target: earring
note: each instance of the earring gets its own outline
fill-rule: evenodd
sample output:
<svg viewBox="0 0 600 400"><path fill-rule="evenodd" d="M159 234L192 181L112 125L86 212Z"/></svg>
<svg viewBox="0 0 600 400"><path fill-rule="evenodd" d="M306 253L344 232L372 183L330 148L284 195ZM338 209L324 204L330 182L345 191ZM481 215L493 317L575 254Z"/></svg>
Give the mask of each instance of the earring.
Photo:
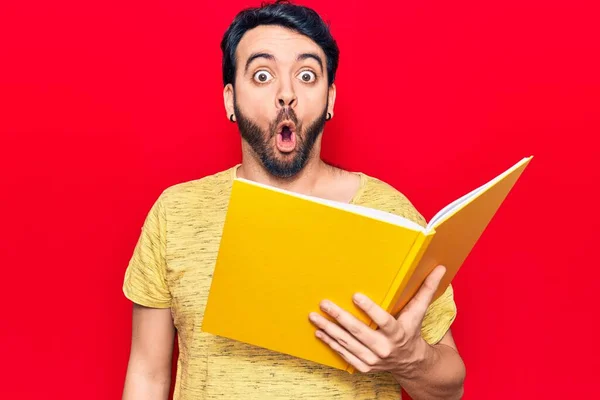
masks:
<svg viewBox="0 0 600 400"><path fill-rule="evenodd" d="M327 121L331 119L332 117L331 113L327 113L326 121L327 119Z"/></svg>
<svg viewBox="0 0 600 400"><path fill-rule="evenodd" d="M235 122L234 118L233 120L234 114L231 114L229 118L230 122L235 123Z"/></svg>

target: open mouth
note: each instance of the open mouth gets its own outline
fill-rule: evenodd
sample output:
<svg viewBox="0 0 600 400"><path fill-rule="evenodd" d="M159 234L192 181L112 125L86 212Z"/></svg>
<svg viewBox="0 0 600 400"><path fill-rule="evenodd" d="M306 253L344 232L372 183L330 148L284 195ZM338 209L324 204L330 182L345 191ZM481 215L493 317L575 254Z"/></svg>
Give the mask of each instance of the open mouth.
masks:
<svg viewBox="0 0 600 400"><path fill-rule="evenodd" d="M290 152L294 150L296 146L296 128L295 124L291 121L284 121L278 125L277 130L277 141L276 139L278 149L283 152Z"/></svg>
<svg viewBox="0 0 600 400"><path fill-rule="evenodd" d="M288 125L286 125L282 127L280 134L282 135L282 139L285 143L285 141L290 141L292 136L292 132Z"/></svg>

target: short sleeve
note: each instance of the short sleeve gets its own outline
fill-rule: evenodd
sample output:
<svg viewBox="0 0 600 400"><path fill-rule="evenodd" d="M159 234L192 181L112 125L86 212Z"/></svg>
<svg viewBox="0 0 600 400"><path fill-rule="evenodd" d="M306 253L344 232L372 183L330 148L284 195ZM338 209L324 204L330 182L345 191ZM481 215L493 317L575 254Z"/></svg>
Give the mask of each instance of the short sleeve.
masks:
<svg viewBox="0 0 600 400"><path fill-rule="evenodd" d="M453 289L452 285L450 285L440 297L430 304L423 321L421 332L423 337L429 344L433 345L438 343L448 331L456 316L457 310L454 300Z"/></svg>
<svg viewBox="0 0 600 400"><path fill-rule="evenodd" d="M166 217L161 195L156 201L151 208L145 219L141 232L125 273L123 292L126 297L135 303L152 308L169 308L171 304L171 297L166 278Z"/></svg>

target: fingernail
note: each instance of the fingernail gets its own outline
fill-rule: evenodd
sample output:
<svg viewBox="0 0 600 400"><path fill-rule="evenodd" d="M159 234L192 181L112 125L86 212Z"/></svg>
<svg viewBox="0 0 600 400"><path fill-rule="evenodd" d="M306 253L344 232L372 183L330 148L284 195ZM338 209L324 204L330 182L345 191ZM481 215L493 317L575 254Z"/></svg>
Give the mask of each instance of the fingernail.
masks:
<svg viewBox="0 0 600 400"><path fill-rule="evenodd" d="M329 311L331 307L331 303L328 301L326 300L321 302L321 309L326 312L328 312Z"/></svg>
<svg viewBox="0 0 600 400"><path fill-rule="evenodd" d="M366 298L363 294L357 293L353 296L353 300L357 303L359 304L363 303L366 299Z"/></svg>
<svg viewBox="0 0 600 400"><path fill-rule="evenodd" d="M316 331L315 333L316 337L321 338L323 337L322 333L320 331Z"/></svg>

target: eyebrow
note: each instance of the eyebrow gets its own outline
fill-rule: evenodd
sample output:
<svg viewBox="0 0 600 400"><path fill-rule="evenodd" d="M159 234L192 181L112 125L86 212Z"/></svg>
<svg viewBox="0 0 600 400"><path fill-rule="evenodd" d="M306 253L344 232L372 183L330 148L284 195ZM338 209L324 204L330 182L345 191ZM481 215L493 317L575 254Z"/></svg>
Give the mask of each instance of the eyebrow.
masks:
<svg viewBox="0 0 600 400"><path fill-rule="evenodd" d="M255 59L262 58L272 61L275 61L275 57L272 54L261 52L257 53L252 53L246 62L245 67L245 72L247 72L250 65Z"/></svg>
<svg viewBox="0 0 600 400"><path fill-rule="evenodd" d="M321 57L314 53L302 53L297 57L297 61L302 61L308 59L313 59L317 61L320 67L321 71L322 74L323 70L323 63Z"/></svg>
<svg viewBox="0 0 600 400"><path fill-rule="evenodd" d="M250 65L255 59L262 58L272 61L276 61L275 56L271 54L263 52L257 52L259 53L254 53L250 55L250 56L246 62L245 67L245 72L249 71L248 70ZM321 58L317 54L313 53L303 53L297 56L297 61L302 61L308 59L313 59L317 61L320 67L322 73L323 71L323 62Z"/></svg>

